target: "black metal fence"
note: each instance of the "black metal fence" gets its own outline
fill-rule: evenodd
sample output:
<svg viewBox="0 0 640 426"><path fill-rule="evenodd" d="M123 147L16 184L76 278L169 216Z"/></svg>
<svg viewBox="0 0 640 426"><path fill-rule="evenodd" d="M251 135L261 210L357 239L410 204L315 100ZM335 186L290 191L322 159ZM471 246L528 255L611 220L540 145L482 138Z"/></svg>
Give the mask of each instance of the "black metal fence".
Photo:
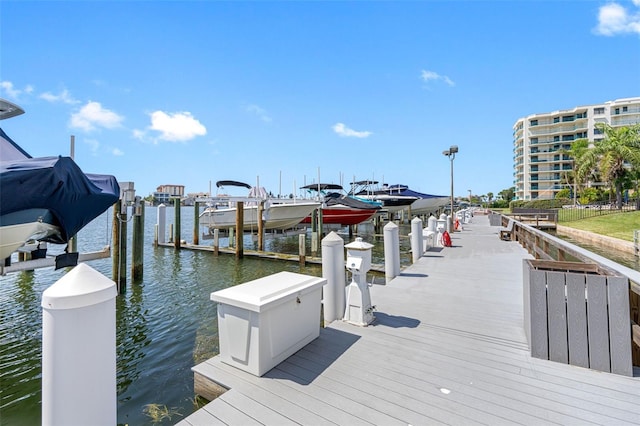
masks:
<svg viewBox="0 0 640 426"><path fill-rule="evenodd" d="M595 216L599 216L639 210L637 205L635 203L623 205L622 210L618 209L615 204L607 203L603 203L599 204L579 205L564 206L562 209L558 209L558 222L566 222L589 218Z"/></svg>

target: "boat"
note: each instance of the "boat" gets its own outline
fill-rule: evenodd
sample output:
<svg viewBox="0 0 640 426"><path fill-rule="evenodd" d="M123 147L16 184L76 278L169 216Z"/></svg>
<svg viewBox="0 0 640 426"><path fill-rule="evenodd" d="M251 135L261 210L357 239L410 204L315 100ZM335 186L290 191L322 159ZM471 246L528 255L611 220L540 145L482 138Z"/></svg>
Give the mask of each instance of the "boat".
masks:
<svg viewBox="0 0 640 426"><path fill-rule="evenodd" d="M0 128L0 260L7 259L13 253L28 242L33 240L58 244L65 244L86 225L105 211L120 198L120 189L115 177L108 175L85 174L70 157L57 156L33 158ZM25 113L19 106L0 98L0 119L10 118Z"/></svg>
<svg viewBox="0 0 640 426"><path fill-rule="evenodd" d="M323 224L335 224L345 226L355 225L363 222L369 219L377 213L381 208L382 204L378 202L367 200L363 200L346 194L342 194L334 191L342 191L343 187L336 184L311 184L300 188L310 191L318 191L318 193L324 195L322 206L322 220ZM312 219L309 215L301 223L311 223Z"/></svg>
<svg viewBox="0 0 640 426"><path fill-rule="evenodd" d="M384 210L388 211L391 214L398 212L408 207L419 198L414 195L402 195L398 189L394 189L385 184L380 187L377 186L379 182L372 180L363 180L357 181L351 183L351 189L349 194L358 197L381 202Z"/></svg>
<svg viewBox="0 0 640 426"><path fill-rule="evenodd" d="M263 202L262 217L264 230L284 230L292 228L297 225L314 210L320 207L320 203L315 201L300 201L296 199L285 199L269 197L264 187L254 187L242 182L226 180L215 182L218 188L229 186L243 187L249 189L248 197L232 197L225 195L213 198L212 202L199 216L199 224L213 230L236 227L236 205L237 201L243 201L243 220L245 230L257 230L258 224L258 205Z"/></svg>
<svg viewBox="0 0 640 426"><path fill-rule="evenodd" d="M407 185L399 184L389 186L390 191L395 194L412 197L418 197L414 202L410 204L411 213L415 215L427 215L435 212L445 206L449 205L450 201L450 196L427 194L411 190Z"/></svg>

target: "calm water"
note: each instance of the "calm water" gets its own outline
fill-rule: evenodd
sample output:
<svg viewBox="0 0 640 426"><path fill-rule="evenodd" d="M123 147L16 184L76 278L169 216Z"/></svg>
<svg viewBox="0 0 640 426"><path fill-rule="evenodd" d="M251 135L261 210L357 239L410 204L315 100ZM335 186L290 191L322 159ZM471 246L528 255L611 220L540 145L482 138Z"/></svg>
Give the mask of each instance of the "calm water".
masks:
<svg viewBox="0 0 640 426"><path fill-rule="evenodd" d="M299 263L246 258L237 262L234 256L182 250L177 252L169 248L154 248L152 244L157 214L156 208L147 208L145 218L144 279L134 285L128 277L126 292L117 297L117 355L118 423L132 425L173 424L194 411L193 375L190 370L192 366L218 353L216 307L209 299L210 292L285 270L320 276L321 266L300 267ZM42 310L40 306L42 292L63 276L66 271L47 268L30 272L15 273L0 278L0 424L5 425L29 425L41 423L41 336ZM111 215L110 211L93 222L80 232L78 246L82 252L98 250L111 242ZM266 238L266 250L296 254L298 250L298 235L290 237ZM192 241L193 207L184 207L181 212L183 240ZM158 404L169 409L171 417L155 423L144 411L147 404ZM380 237L364 234L364 240L375 244L372 261L383 264L383 245ZM111 258L88 262L90 266L111 278ZM402 264L408 263L408 239L401 239ZM167 209L167 231L174 218L173 208ZM255 244L251 237L245 237L245 249L253 249ZM131 224L129 224L128 239L131 248ZM408 228L399 230L401 235L408 235ZM227 246L226 239L221 239L221 246ZM61 251L60 246L49 251ZM307 248L311 244L307 236ZM200 242L211 245L211 241Z"/></svg>

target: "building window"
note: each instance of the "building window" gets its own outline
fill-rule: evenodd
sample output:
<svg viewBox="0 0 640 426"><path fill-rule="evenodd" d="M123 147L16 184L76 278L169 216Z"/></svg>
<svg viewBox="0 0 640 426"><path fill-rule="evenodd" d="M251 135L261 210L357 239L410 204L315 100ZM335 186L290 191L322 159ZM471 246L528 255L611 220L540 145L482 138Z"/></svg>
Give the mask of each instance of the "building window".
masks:
<svg viewBox="0 0 640 426"><path fill-rule="evenodd" d="M620 108L616 108L615 110L615 114L617 115L620 114Z"/></svg>
<svg viewBox="0 0 640 426"><path fill-rule="evenodd" d="M560 141L560 137L558 136L554 136L554 137L553 141L555 142Z"/></svg>
<svg viewBox="0 0 640 426"><path fill-rule="evenodd" d="M538 125L538 121L537 119L535 120L530 120L530 125L532 126L536 126Z"/></svg>
<svg viewBox="0 0 640 426"><path fill-rule="evenodd" d="M570 141L574 140L574 135L563 135L562 137L562 141Z"/></svg>
<svg viewBox="0 0 640 426"><path fill-rule="evenodd" d="M553 122L554 123L558 123L560 121L559 117L554 117Z"/></svg>
<svg viewBox="0 0 640 426"><path fill-rule="evenodd" d="M562 118L562 122L570 122L575 120L575 116L573 115L569 116L563 116Z"/></svg>
<svg viewBox="0 0 640 426"><path fill-rule="evenodd" d="M622 112L627 112L628 111L628 107L624 106L622 109Z"/></svg>
<svg viewBox="0 0 640 426"><path fill-rule="evenodd" d="M598 135L603 134L602 130L598 128L594 128L594 135Z"/></svg>
<svg viewBox="0 0 640 426"><path fill-rule="evenodd" d="M605 113L605 108L603 107L597 107L599 108L594 108L594 115L601 115Z"/></svg>
<svg viewBox="0 0 640 426"><path fill-rule="evenodd" d="M531 144L537 144L538 142L538 138L531 138Z"/></svg>

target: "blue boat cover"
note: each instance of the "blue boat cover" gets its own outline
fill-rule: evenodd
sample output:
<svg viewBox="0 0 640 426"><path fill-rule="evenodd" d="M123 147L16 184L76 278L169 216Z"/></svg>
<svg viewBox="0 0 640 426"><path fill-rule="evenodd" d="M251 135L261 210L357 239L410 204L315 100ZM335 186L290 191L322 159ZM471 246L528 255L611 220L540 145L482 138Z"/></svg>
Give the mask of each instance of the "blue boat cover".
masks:
<svg viewBox="0 0 640 426"><path fill-rule="evenodd" d="M108 175L85 174L71 158L59 156L55 157L27 158L20 160L0 162L0 216L27 210L40 208L49 210L53 218L51 224L60 227L60 233L42 239L51 243L64 244L82 228L105 211L119 199L120 189L115 177Z"/></svg>
<svg viewBox="0 0 640 426"><path fill-rule="evenodd" d="M389 189L392 193L401 195L406 196L412 196L423 199L428 198L445 198L449 196L428 194L422 193L408 189L408 186L400 184L396 184L389 187Z"/></svg>

